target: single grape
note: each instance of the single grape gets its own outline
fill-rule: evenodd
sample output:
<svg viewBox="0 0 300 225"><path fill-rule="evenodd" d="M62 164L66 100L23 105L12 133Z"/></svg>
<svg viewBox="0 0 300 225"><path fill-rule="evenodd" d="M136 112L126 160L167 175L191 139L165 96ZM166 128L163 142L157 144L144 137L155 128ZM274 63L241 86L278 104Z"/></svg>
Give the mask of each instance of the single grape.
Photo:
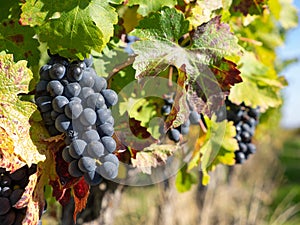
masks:
<svg viewBox="0 0 300 225"><path fill-rule="evenodd" d="M242 164L246 159L245 154L244 153L240 151L236 151L235 154L236 165L237 164Z"/></svg>
<svg viewBox="0 0 300 225"><path fill-rule="evenodd" d="M73 158L78 159L80 158L84 151L87 144L85 141L80 139L77 139L75 140L70 144L69 149L69 153Z"/></svg>
<svg viewBox="0 0 300 225"><path fill-rule="evenodd" d="M83 172L90 172L95 170L96 168L96 162L94 158L84 156L79 159L78 164L79 169Z"/></svg>
<svg viewBox="0 0 300 225"><path fill-rule="evenodd" d="M96 115L95 111L93 109L89 108L85 108L81 114L80 117L80 122L85 126L91 126L95 124L97 116Z"/></svg>
<svg viewBox="0 0 300 225"><path fill-rule="evenodd" d="M84 71L87 67L85 63L83 62L85 61L79 61L77 62L76 62L78 67L79 67Z"/></svg>
<svg viewBox="0 0 300 225"><path fill-rule="evenodd" d="M101 93L103 96L105 100L105 105L106 103L107 107L110 107L114 105L118 102L118 96L116 92L110 89L104 89L106 90L102 90Z"/></svg>
<svg viewBox="0 0 300 225"><path fill-rule="evenodd" d="M68 170L69 174L73 177L79 177L83 176L83 172L79 169L78 164L78 160L76 160L72 161L70 164L69 162Z"/></svg>
<svg viewBox="0 0 300 225"><path fill-rule="evenodd" d="M171 140L175 142L179 142L180 140L180 132L176 129L171 128L168 132L168 136Z"/></svg>
<svg viewBox="0 0 300 225"><path fill-rule="evenodd" d="M57 96L53 99L52 104L52 106L55 111L61 113L65 112L64 111L65 106L69 103L69 100L64 96Z"/></svg>
<svg viewBox="0 0 300 225"><path fill-rule="evenodd" d="M104 154L104 147L102 143L98 141L94 141L90 142L87 146L87 152L89 156L94 158L98 158Z"/></svg>
<svg viewBox="0 0 300 225"><path fill-rule="evenodd" d="M93 89L89 87L83 87L81 90L80 95L79 93L79 97L82 99L85 99L90 95L94 93L95 93Z"/></svg>
<svg viewBox="0 0 300 225"><path fill-rule="evenodd" d="M11 178L7 175L6 174L2 176L1 175L0 184L2 187L5 186L10 186L11 184Z"/></svg>
<svg viewBox="0 0 300 225"><path fill-rule="evenodd" d="M45 65L44 65L40 68L39 72L41 81L42 80L47 80L47 81L51 80L49 73L49 71L52 66L47 64Z"/></svg>
<svg viewBox="0 0 300 225"><path fill-rule="evenodd" d="M189 115L189 119L191 124L199 125L200 121L201 118L199 113L196 111L191 111Z"/></svg>
<svg viewBox="0 0 300 225"><path fill-rule="evenodd" d="M106 121L106 123L111 124L113 127L114 123L114 119L113 116L110 116Z"/></svg>
<svg viewBox="0 0 300 225"><path fill-rule="evenodd" d="M117 177L118 173L118 168L114 163L110 162L105 162L99 166L97 166L96 171L98 173L103 177L107 179L113 179Z"/></svg>
<svg viewBox="0 0 300 225"><path fill-rule="evenodd" d="M107 122L107 121L111 116L112 118L111 114L111 110L109 109L99 109L96 111L97 117L97 124L100 125L106 122Z"/></svg>
<svg viewBox="0 0 300 225"><path fill-rule="evenodd" d="M251 141L251 136L249 132L245 131L244 130L241 134L241 138L243 142L247 142L246 143Z"/></svg>
<svg viewBox="0 0 300 225"><path fill-rule="evenodd" d="M189 127L187 126L182 126L182 124L179 128L180 133L183 135L185 135L189 133Z"/></svg>
<svg viewBox="0 0 300 225"><path fill-rule="evenodd" d="M251 143L247 143L247 153L250 154L254 154L256 151L256 146L255 145Z"/></svg>
<svg viewBox="0 0 300 225"><path fill-rule="evenodd" d="M259 115L260 111L259 107L255 108L250 108L248 114L249 116L255 119L257 119Z"/></svg>
<svg viewBox="0 0 300 225"><path fill-rule="evenodd" d="M100 93L95 93L90 95L89 95L86 100L87 107L94 109L98 109L102 107L105 103L105 99L103 97Z"/></svg>
<svg viewBox="0 0 300 225"><path fill-rule="evenodd" d="M10 187L6 186L7 187L3 187L1 191L1 194L2 196L7 198L11 195L12 191Z"/></svg>
<svg viewBox="0 0 300 225"><path fill-rule="evenodd" d="M39 107L41 112L46 112L52 110L52 102L51 104L52 98L49 96L40 96L42 97L38 97L36 100L36 103L38 107Z"/></svg>
<svg viewBox="0 0 300 225"><path fill-rule="evenodd" d="M87 67L91 67L93 63L93 58L91 54L89 58L86 58L83 60Z"/></svg>
<svg viewBox="0 0 300 225"><path fill-rule="evenodd" d="M166 116L170 114L171 110L172 107L169 105L163 105L162 109L161 110L162 115Z"/></svg>
<svg viewBox="0 0 300 225"><path fill-rule="evenodd" d="M0 207L0 216L5 215L11 208L10 202L8 198L4 197L0 197L0 204L1 202Z"/></svg>
<svg viewBox="0 0 300 225"><path fill-rule="evenodd" d="M81 104L81 102L74 100L73 100L69 102L70 103L66 105L64 111L66 116L71 119L77 119L79 117L83 110L83 108Z"/></svg>
<svg viewBox="0 0 300 225"><path fill-rule="evenodd" d="M87 69L83 71L83 75L82 78L79 83L81 87L93 87L95 82L94 78L91 73L90 70L91 69Z"/></svg>
<svg viewBox="0 0 300 225"><path fill-rule="evenodd" d="M75 64L71 64L69 68L68 67L67 77L69 80L69 81L73 82L77 82L81 80L82 78L82 68Z"/></svg>
<svg viewBox="0 0 300 225"><path fill-rule="evenodd" d="M96 130L92 129L92 130L85 131L82 135L82 139L86 141L88 143L89 143L93 141L97 141L101 139L100 138L98 132Z"/></svg>
<svg viewBox="0 0 300 225"><path fill-rule="evenodd" d="M101 141L106 151L110 153L114 152L116 148L116 143L114 139L112 137L108 136L105 136L101 138Z"/></svg>
<svg viewBox="0 0 300 225"><path fill-rule="evenodd" d="M36 86L36 92L38 93L47 91L47 86L49 82L49 81L44 80L40 80L38 84Z"/></svg>
<svg viewBox="0 0 300 225"><path fill-rule="evenodd" d="M93 88L95 92L99 93L103 90L107 88L107 83L106 79L102 78L104 77L99 77L98 75L94 77L95 82Z"/></svg>
<svg viewBox="0 0 300 225"><path fill-rule="evenodd" d="M23 179L23 178L27 176L27 174L28 166L24 166L20 168L15 171L9 175L11 179L15 181L19 181Z"/></svg>
<svg viewBox="0 0 300 225"><path fill-rule="evenodd" d="M62 157L64 160L65 161L69 163L75 160L75 158L74 158L70 155L69 150L69 148L71 147L67 146L63 149L62 153Z"/></svg>
<svg viewBox="0 0 300 225"><path fill-rule="evenodd" d="M119 164L119 160L117 156L113 154L107 154L105 155L101 157L100 156L100 160L103 164L105 162L109 162L114 163L118 168Z"/></svg>
<svg viewBox="0 0 300 225"><path fill-rule="evenodd" d="M101 175L99 175L96 171L92 171L84 174L84 178L87 183L91 185L97 185L101 183L103 179Z"/></svg>
<svg viewBox="0 0 300 225"><path fill-rule="evenodd" d="M16 212L15 214L14 210L11 209L11 210L4 215L1 215L0 218L0 224L3 225L21 225L21 223L16 223Z"/></svg>
<svg viewBox="0 0 300 225"><path fill-rule="evenodd" d="M19 201L22 196L24 192L24 189L15 189L11 194L9 200L10 198L10 202L13 207L18 201Z"/></svg>
<svg viewBox="0 0 300 225"><path fill-rule="evenodd" d="M56 63L50 68L49 73L50 77L54 80L59 80L63 78L65 74L66 69L65 66L59 63Z"/></svg>
<svg viewBox="0 0 300 225"><path fill-rule="evenodd" d="M75 82L67 84L65 88L64 95L68 98L70 98L78 96L80 94L81 88L79 84Z"/></svg>
<svg viewBox="0 0 300 225"><path fill-rule="evenodd" d="M238 143L239 147L239 150L244 153L248 152L247 151L247 145L245 143L241 142Z"/></svg>
<svg viewBox="0 0 300 225"><path fill-rule="evenodd" d="M69 101L75 101L81 103L82 103L82 100L78 97L73 97L69 99L71 100Z"/></svg>
<svg viewBox="0 0 300 225"><path fill-rule="evenodd" d="M47 90L53 98L54 97L59 95L63 95L62 94L64 90L64 86L61 83L61 82L57 80L53 80L49 82L47 86Z"/></svg>
<svg viewBox="0 0 300 225"><path fill-rule="evenodd" d="M55 121L55 127L58 131L62 132L66 132L71 126L71 122L69 118L68 118L63 114L62 114L58 116Z"/></svg>
<svg viewBox="0 0 300 225"><path fill-rule="evenodd" d="M113 128L112 124L108 123L103 123L105 124L102 124L98 126L97 125L97 130L99 134L101 137L106 136L112 136L114 133L114 126Z"/></svg>

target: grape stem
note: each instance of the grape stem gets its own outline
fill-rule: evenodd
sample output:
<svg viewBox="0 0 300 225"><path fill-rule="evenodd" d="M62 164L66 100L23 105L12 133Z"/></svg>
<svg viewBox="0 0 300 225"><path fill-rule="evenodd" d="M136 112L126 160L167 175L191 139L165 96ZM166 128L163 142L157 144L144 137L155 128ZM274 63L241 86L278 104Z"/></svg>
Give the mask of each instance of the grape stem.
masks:
<svg viewBox="0 0 300 225"><path fill-rule="evenodd" d="M202 119L200 119L199 123L201 130L205 133L207 133L207 128L206 128L204 123Z"/></svg>
<svg viewBox="0 0 300 225"><path fill-rule="evenodd" d="M171 87L173 86L172 82L173 70L173 66L170 66L169 69L169 73L168 74L169 78L168 82L168 86Z"/></svg>
<svg viewBox="0 0 300 225"><path fill-rule="evenodd" d="M109 79L114 75L123 69L132 64L133 64L136 55L132 55L134 56L129 56L127 60L128 61L123 62L123 63L116 66L109 74L108 79Z"/></svg>

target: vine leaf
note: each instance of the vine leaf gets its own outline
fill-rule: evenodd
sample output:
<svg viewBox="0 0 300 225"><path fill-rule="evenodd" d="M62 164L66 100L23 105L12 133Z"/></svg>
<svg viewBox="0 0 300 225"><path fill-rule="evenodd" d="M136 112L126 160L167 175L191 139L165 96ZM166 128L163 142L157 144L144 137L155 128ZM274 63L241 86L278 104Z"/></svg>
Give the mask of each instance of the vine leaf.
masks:
<svg viewBox="0 0 300 225"><path fill-rule="evenodd" d="M279 77L277 77L276 72L269 68L259 61L257 59L253 53L248 52L240 59L240 69L243 82L234 86L231 90L231 94L229 95L229 99L233 102L237 104L244 102L245 104L254 108L260 106L262 110L264 110L270 107L276 107L280 105L282 101L281 98L280 91L285 85L285 80Z"/></svg>
<svg viewBox="0 0 300 225"><path fill-rule="evenodd" d="M241 72L237 69L237 65L233 62L224 58L223 59L216 63L211 66L211 69L212 71L215 75L218 82L219 83L222 90L223 91L229 91L233 85L234 85L243 81L240 75Z"/></svg>
<svg viewBox="0 0 300 225"><path fill-rule="evenodd" d="M5 130L13 144L13 149L9 149L10 152L14 152L24 162L29 165L45 160L45 156L39 153L38 149L33 142L30 135L30 128L31 126L29 121L32 114L36 111L36 107L33 103L22 101L16 96L20 93L27 93L29 83L32 78L32 72L26 67L27 61L19 61L14 63L12 55L4 55L0 57L0 116L1 114L0 122L0 127ZM2 140L0 141L4 142L7 140Z"/></svg>
<svg viewBox="0 0 300 225"><path fill-rule="evenodd" d="M239 12L246 16L249 14L252 15L258 15L262 14L263 8L266 4L269 1L265 0L236 0L234 1L233 2L230 10L233 14L235 12Z"/></svg>
<svg viewBox="0 0 300 225"><path fill-rule="evenodd" d="M180 193L188 191L191 189L192 185L197 183L197 178L195 174L187 171L187 165L186 165L180 169L176 176L176 180L175 182L176 188Z"/></svg>
<svg viewBox="0 0 300 225"><path fill-rule="evenodd" d="M73 217L74 222L76 222L76 215L84 209L86 205L89 194L89 185L85 182L84 178L81 178L78 183L76 183L73 187L74 196L75 208L74 212Z"/></svg>
<svg viewBox="0 0 300 225"><path fill-rule="evenodd" d="M133 166L138 168L142 172L150 175L151 173L151 168L156 168L157 166L165 164L168 157L172 155L172 154L179 148L173 145L166 145L168 144L163 145L153 144L148 147L147 147L142 151L137 152L135 158L132 158L131 161Z"/></svg>
<svg viewBox="0 0 300 225"><path fill-rule="evenodd" d="M137 56L132 66L136 69L136 77L141 78L144 76L153 76L166 69L170 64L180 68L182 64L188 63L188 58L186 52L177 43L181 36L188 32L189 22L185 20L183 14L175 9L165 8L160 12L152 14L148 17L140 21L140 24L130 34L140 38L141 40L133 44L132 47Z"/></svg>
<svg viewBox="0 0 300 225"><path fill-rule="evenodd" d="M238 149L238 145L237 141L234 137L236 134L235 128L232 122L228 122L225 120L221 122L216 122L216 117L214 114L210 120L206 115L205 118L205 122L207 126L207 133L200 136L195 147L192 157L188 165L188 171L196 167L200 164L203 175L203 179L202 181L203 185L207 185L209 182L209 178L208 171L214 170L216 166L221 163L227 165L234 165L235 162L234 157L234 151Z"/></svg>
<svg viewBox="0 0 300 225"><path fill-rule="evenodd" d="M158 1L140 0L129 0L127 4L128 6L139 5L137 12L143 16L147 16L149 13L158 11L160 9L165 6L172 7L173 7L177 4L177 0L170 0Z"/></svg>
<svg viewBox="0 0 300 225"><path fill-rule="evenodd" d="M71 58L75 55L79 58L82 59L93 50L100 52L108 42L113 33L113 25L117 23L117 14L114 8L110 6L108 1L98 0L91 1L83 0L77 1L73 0L68 2L62 1L54 1L30 0L25 2L22 7L22 12L20 22L22 25L39 26L38 33L39 37L42 42L47 42L52 53L58 53L63 56Z"/></svg>
<svg viewBox="0 0 300 225"><path fill-rule="evenodd" d="M219 9L223 7L223 1L221 0L217 0L213 1L197 1L193 4L191 6L191 11L190 15L187 19L189 20L191 25L194 27L196 27L200 25L209 21L213 16L214 15L214 11Z"/></svg>
<svg viewBox="0 0 300 225"><path fill-rule="evenodd" d="M15 60L20 60L25 59L29 61L29 65L37 65L39 61L39 57L40 53L38 49L39 44L38 40L33 38L35 34L34 30L29 27L25 27L20 25L16 19L4 19L0 24L0 51L4 50L9 53L13 53Z"/></svg>
<svg viewBox="0 0 300 225"><path fill-rule="evenodd" d="M232 56L241 55L241 48L238 44L238 39L234 34L230 32L230 25L221 22L221 16L216 16L208 22L203 24L196 29L192 36L193 43L190 49L198 51L202 55L204 63L213 62L226 56Z"/></svg>

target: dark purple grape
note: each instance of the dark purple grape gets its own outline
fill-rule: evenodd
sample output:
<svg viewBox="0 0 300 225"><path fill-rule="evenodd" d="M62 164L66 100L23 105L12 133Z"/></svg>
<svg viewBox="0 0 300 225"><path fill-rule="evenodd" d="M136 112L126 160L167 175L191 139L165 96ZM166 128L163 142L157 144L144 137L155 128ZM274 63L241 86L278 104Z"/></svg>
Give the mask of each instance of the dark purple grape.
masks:
<svg viewBox="0 0 300 225"><path fill-rule="evenodd" d="M5 197L0 197L0 216L2 216L6 214L11 209L11 205L9 199Z"/></svg>
<svg viewBox="0 0 300 225"><path fill-rule="evenodd" d="M78 164L78 160L75 160L73 161L69 164L68 169L69 174L73 177L79 177L83 176L83 172L79 169Z"/></svg>
<svg viewBox="0 0 300 225"><path fill-rule="evenodd" d="M103 96L105 100L105 105L106 103L107 107L110 107L114 105L118 102L118 96L116 92L110 89L104 89L106 90L102 90L101 93Z"/></svg>
<svg viewBox="0 0 300 225"><path fill-rule="evenodd" d="M116 148L116 144L115 140L111 137L107 136L105 136L101 138L101 141L106 151L110 153L114 152Z"/></svg>
<svg viewBox="0 0 300 225"><path fill-rule="evenodd" d="M179 142L180 140L180 132L176 129L171 128L168 132L168 136L171 140L175 142Z"/></svg>
<svg viewBox="0 0 300 225"><path fill-rule="evenodd" d="M69 81L73 82L77 82L81 80L82 78L83 73L82 72L82 68L75 64L71 64L69 68L68 67L67 77Z"/></svg>
<svg viewBox="0 0 300 225"><path fill-rule="evenodd" d="M10 202L13 207L21 198L24 192L24 189L17 189L15 190L11 193L9 200L10 198Z"/></svg>
<svg viewBox="0 0 300 225"><path fill-rule="evenodd" d="M50 68L49 73L50 77L54 80L59 80L63 78L65 74L66 69L64 65L57 63L56 63Z"/></svg>
<svg viewBox="0 0 300 225"><path fill-rule="evenodd" d="M21 225L21 223L16 223L16 212L15 214L14 210L11 209L11 210L4 215L0 215L0 224L3 225Z"/></svg>
<svg viewBox="0 0 300 225"><path fill-rule="evenodd" d="M91 185L97 185L101 183L103 179L101 175L99 175L96 171L92 171L84 174L84 178L87 183Z"/></svg>
<svg viewBox="0 0 300 225"><path fill-rule="evenodd" d="M62 94L64 90L64 86L61 83L61 82L57 80L53 80L49 82L47 86L47 90L53 98L54 97L59 95L63 95Z"/></svg>
<svg viewBox="0 0 300 225"><path fill-rule="evenodd" d="M81 88L79 84L75 82L71 83L70 83L65 86L64 93L65 96L70 99L70 98L75 97L76 97L80 94Z"/></svg>

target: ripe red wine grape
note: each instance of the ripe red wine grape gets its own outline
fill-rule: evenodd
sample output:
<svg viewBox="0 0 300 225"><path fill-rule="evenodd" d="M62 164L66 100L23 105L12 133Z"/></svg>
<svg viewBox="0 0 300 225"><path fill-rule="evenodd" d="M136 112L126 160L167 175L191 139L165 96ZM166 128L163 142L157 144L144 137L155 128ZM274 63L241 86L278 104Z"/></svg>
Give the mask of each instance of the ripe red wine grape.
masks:
<svg viewBox="0 0 300 225"><path fill-rule="evenodd" d="M236 164L240 164L244 163L246 159L248 159L250 155L255 153L256 149L255 145L251 142L254 134L258 119L259 115L259 108L253 108L246 106L243 102L240 106L233 103L226 99L225 103L227 111L227 118L229 121L233 121L235 126L237 135L235 137L238 142L239 148L235 152L235 156Z"/></svg>
<svg viewBox="0 0 300 225"><path fill-rule="evenodd" d="M66 69L62 64L56 63L53 65L52 66L49 71L50 78L54 80L59 80L63 78L65 74Z"/></svg>
<svg viewBox="0 0 300 225"><path fill-rule="evenodd" d="M108 155L107 160L113 157L111 153L115 151L116 147L116 142L112 137L114 133L114 119L109 108L117 103L118 99L117 93L107 88L107 83L106 79L97 75L96 71L92 68L93 62L93 57L87 58L82 61L71 61L58 55L58 54L53 55L48 52L50 58L49 62L40 69L40 81L37 85L35 99L45 125L50 135L53 136L64 133L66 147L61 151L61 155L64 161L68 163L68 171L71 176L76 177L84 176L89 185L101 183L102 176L95 172L96 162L100 163L100 157L102 165L106 162L103 156ZM118 158L114 155L113 160L116 168L119 164L117 162Z"/></svg>
<svg viewBox="0 0 300 225"><path fill-rule="evenodd" d="M90 172L95 170L96 168L96 163L95 159L87 156L84 156L80 158L78 162L79 169L83 172Z"/></svg>
<svg viewBox="0 0 300 225"><path fill-rule="evenodd" d="M20 225L26 214L27 207L19 209L15 209L15 204L20 200L24 193L25 189L29 182L29 177L37 171L37 165L33 164L30 168L26 165L14 171L15 172L8 171L4 168L0 167L0 224L7 225Z"/></svg>
<svg viewBox="0 0 300 225"><path fill-rule="evenodd" d="M100 174L102 176L107 179L112 179L116 178L116 177L118 173L118 166L111 162L107 161L105 162L96 168L96 172Z"/></svg>
<svg viewBox="0 0 300 225"><path fill-rule="evenodd" d="M94 141L90 142L87 146L87 149L86 149L89 156L93 157L94 158L100 158L104 153L104 148L103 144L99 141Z"/></svg>

